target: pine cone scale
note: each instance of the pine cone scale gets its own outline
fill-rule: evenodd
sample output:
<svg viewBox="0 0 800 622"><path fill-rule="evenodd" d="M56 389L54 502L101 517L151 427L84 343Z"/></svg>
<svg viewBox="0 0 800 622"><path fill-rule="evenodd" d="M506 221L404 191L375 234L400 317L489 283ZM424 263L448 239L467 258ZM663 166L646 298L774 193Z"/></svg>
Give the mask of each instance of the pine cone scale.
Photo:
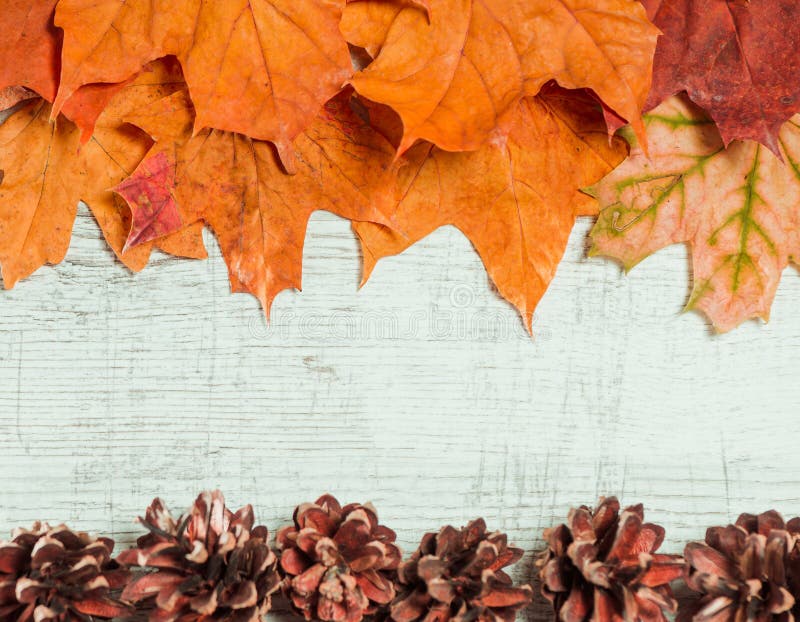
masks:
<svg viewBox="0 0 800 622"><path fill-rule="evenodd" d="M636 597L639 602L639 606L647 608L651 606L670 613L675 613L677 609L677 601L673 598L671 598L663 592L656 589L645 587L639 589L636 594Z"/></svg>
<svg viewBox="0 0 800 622"><path fill-rule="evenodd" d="M638 608L638 603L631 591L623 587L621 590L621 599L619 596L615 597L607 591L595 591L593 605L596 619L609 622L624 622L623 612L633 610L637 611L635 620L639 621L642 620L642 613Z"/></svg>
<svg viewBox="0 0 800 622"><path fill-rule="evenodd" d="M648 567L646 571L639 579L640 584L645 587L653 588L670 583L678 579L683 575L685 566L684 560L671 555L656 554L649 556Z"/></svg>
<svg viewBox="0 0 800 622"><path fill-rule="evenodd" d="M400 569L401 581L408 581L413 580L408 575L406 571L412 568L414 574L424 581L428 582L442 575L445 571L447 567L447 563L442 559L438 555L443 555L443 551L438 551L436 555L425 555L421 557L415 566L405 565L401 565Z"/></svg>
<svg viewBox="0 0 800 622"><path fill-rule="evenodd" d="M594 533L613 533L612 527L616 524L621 506L616 497L608 497L603 499L593 513L584 507L582 510L591 514L591 521ZM643 513L643 507L640 505L630 507L630 511Z"/></svg>
<svg viewBox="0 0 800 622"><path fill-rule="evenodd" d="M0 582L0 607L5 606L15 600L15 580L5 580Z"/></svg>
<svg viewBox="0 0 800 622"><path fill-rule="evenodd" d="M566 573L563 564L562 558L555 558L545 563L540 573L540 577L542 581L544 589L551 593L561 593L569 591L569 587L564 580Z"/></svg>
<svg viewBox="0 0 800 622"><path fill-rule="evenodd" d="M121 552L116 558L119 563L128 566L142 566L146 565L151 568L174 569L180 569L183 565L182 557L184 552L180 547L176 547L174 543L168 541L155 544L149 548L146 554L135 548Z"/></svg>
<svg viewBox="0 0 800 622"><path fill-rule="evenodd" d="M174 589L183 582L184 578L180 575L170 575L165 572L155 572L148 574L142 575L126 586L122 594L122 599L127 601L136 602L152 596L162 589Z"/></svg>
<svg viewBox="0 0 800 622"><path fill-rule="evenodd" d="M524 552L520 549L512 548L505 548L501 553L497 554L495 561L489 566L489 569L496 572L501 570L503 568L514 564L522 558Z"/></svg>
<svg viewBox="0 0 800 622"><path fill-rule="evenodd" d="M430 600L426 593L416 590L408 594L404 599L393 602L390 609L390 613L391 619L395 622L410 622L420 619L426 611L428 605Z"/></svg>
<svg viewBox="0 0 800 622"><path fill-rule="evenodd" d="M212 590L197 595L188 600L191 610L201 615L207 616L213 614L216 610L218 605L217 590ZM165 606L164 609L171 609L171 606Z"/></svg>
<svg viewBox="0 0 800 622"><path fill-rule="evenodd" d="M366 545L372 538L372 522L369 516L365 510L362 508L351 512L343 522L334 535L333 539L336 543L338 547L344 550L353 550L358 549Z"/></svg>
<svg viewBox="0 0 800 622"><path fill-rule="evenodd" d="M611 549L606 556L607 562L618 563L635 557L640 553L648 553L658 548L663 541L664 533L663 529L650 524L643 524L641 518L637 513L627 510L620 517L620 523Z"/></svg>
<svg viewBox="0 0 800 622"><path fill-rule="evenodd" d="M176 588L170 591L164 590L162 585L162 591L157 593L154 603L158 609L169 612L177 618L180 614L180 610L186 608L190 603L190 597L183 591L185 589L185 582L181 582Z"/></svg>
<svg viewBox="0 0 800 622"><path fill-rule="evenodd" d="M107 601L92 599L87 599L79 601L75 601L74 606L76 610L85 615L97 617L105 619L109 619L125 615L131 612L129 607L121 603L117 604L113 604Z"/></svg>
<svg viewBox="0 0 800 622"><path fill-rule="evenodd" d="M609 587L609 567L605 565L597 559L599 553L597 548L592 542L580 542L576 541L569 546L567 550L567 555L576 569L578 569L585 579L592 584L603 587Z"/></svg>
<svg viewBox="0 0 800 622"><path fill-rule="evenodd" d="M329 571L326 566L319 564L310 567L300 575L293 578L291 582L294 590L303 596L311 596L317 589L321 583L325 574Z"/></svg>
<svg viewBox="0 0 800 622"><path fill-rule="evenodd" d="M583 622L589 619L589 615L592 611L592 604L593 596L588 587L576 586L572 586L568 596L559 607L558 614L558 618L564 622ZM599 615L597 617L601 620L606 619Z"/></svg>
<svg viewBox="0 0 800 622"><path fill-rule="evenodd" d="M309 556L315 555L319 542L323 542L330 541L330 538L326 535L321 534L315 531L311 528L304 528L293 535L292 539L299 551ZM331 547L335 548L335 544L331 544Z"/></svg>
<svg viewBox="0 0 800 622"><path fill-rule="evenodd" d="M35 603L40 596L46 595L47 589L42 583L33 579L25 577L20 579L16 582L15 597L18 602L25 604Z"/></svg>
<svg viewBox="0 0 800 622"><path fill-rule="evenodd" d="M252 581L245 581L233 587L231 593L226 593L225 600L228 606L233 609L243 609L252 607L256 605L258 600L258 592L255 585Z"/></svg>
<svg viewBox="0 0 800 622"><path fill-rule="evenodd" d="M704 581L706 577L713 577L718 581L730 582L737 574L737 569L735 564L727 557L719 551L706 544L700 543L688 543L684 551L684 556L688 564L696 570L695 576ZM687 580L691 588L693 581Z"/></svg>
<svg viewBox="0 0 800 622"><path fill-rule="evenodd" d="M303 573L310 567L311 563L306 555L299 551L298 549L293 548L291 549L286 549L280 559L280 564L283 570L288 573L294 575L298 575Z"/></svg>
<svg viewBox="0 0 800 622"><path fill-rule="evenodd" d="M0 573L12 575L18 573L29 556L29 552L23 546L12 543L5 543L0 546Z"/></svg>
<svg viewBox="0 0 800 622"><path fill-rule="evenodd" d="M519 588L503 586L494 586L488 595L475 599L475 602L485 607L493 608L524 607L528 605L532 598L531 590L528 586Z"/></svg>
<svg viewBox="0 0 800 622"><path fill-rule="evenodd" d="M433 600L443 604L448 605L455 599L457 589L454 582L456 581L438 577L434 577L426 581L428 594Z"/></svg>
<svg viewBox="0 0 800 622"><path fill-rule="evenodd" d="M772 586L766 608L770 614L775 615L786 612L792 609L795 604L795 599L787 589L781 586Z"/></svg>
<svg viewBox="0 0 800 622"><path fill-rule="evenodd" d="M347 559L350 567L356 573L364 572L373 567L388 555L386 548L380 542L375 542L370 545L366 545L348 555L344 554L345 559Z"/></svg>
<svg viewBox="0 0 800 622"><path fill-rule="evenodd" d="M381 605L385 605L391 602L395 595L394 586L392 581L381 575L376 571L371 569L367 569L359 573L355 578L358 585L366 597L371 601Z"/></svg>
<svg viewBox="0 0 800 622"><path fill-rule="evenodd" d="M589 509L585 507L580 507L571 511L568 519L569 531L574 539L580 541L596 541L597 539L593 517Z"/></svg>

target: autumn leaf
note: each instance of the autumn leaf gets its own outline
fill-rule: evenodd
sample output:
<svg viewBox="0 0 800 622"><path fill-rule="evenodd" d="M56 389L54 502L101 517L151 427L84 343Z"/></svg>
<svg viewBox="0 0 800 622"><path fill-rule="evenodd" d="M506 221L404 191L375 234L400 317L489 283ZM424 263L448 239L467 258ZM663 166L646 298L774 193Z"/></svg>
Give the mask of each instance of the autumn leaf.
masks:
<svg viewBox="0 0 800 622"><path fill-rule="evenodd" d="M639 128L639 116L649 88L657 30L647 19L642 5L632 0L509 0L487 3L482 0L432 0L429 17L419 9L383 0L367 0L347 4L341 27L349 42L375 54L375 60L351 79L357 92L370 100L388 105L398 113L404 125L404 135L399 147L400 154L421 138L449 151L477 149L496 132L506 132L522 95L535 95L545 83L553 79L566 88L592 88L612 110Z"/></svg>
<svg viewBox="0 0 800 622"><path fill-rule="evenodd" d="M382 199L388 203L386 211L394 212L394 227L403 233L372 223L354 223L354 228L362 244L365 282L380 258L401 252L439 227L448 224L457 226L473 243L498 291L517 308L530 331L534 309L548 287L563 253L576 216L596 213L596 205L577 189L600 178L624 158L626 151L624 141L615 138L610 146L599 108L587 93L571 93L556 87L546 87L541 96L521 100L508 139L497 140L475 152L451 153L425 143L418 144L407 152L393 184Z"/></svg>
<svg viewBox="0 0 800 622"><path fill-rule="evenodd" d="M372 203L369 189L381 183L395 155L392 145L352 112L347 91L327 103L310 126L295 141L293 146L297 169L296 175L286 175L271 144L234 133L206 130L193 135L194 115L188 93L181 91L125 118L150 134L157 143L132 176L116 189L129 202L135 223L129 243L133 245L171 231L178 222L190 223L202 220L215 232L228 267L233 292L249 292L259 299L267 315L274 297L285 288L301 288L303 246L308 219L313 211L321 208L351 219L389 222Z"/></svg>
<svg viewBox="0 0 800 622"><path fill-rule="evenodd" d="M162 237L179 230L183 225L181 214L173 197L176 181L176 172L174 164L162 150L142 162L134 175L122 181L114 189L130 206L134 206L128 235L125 245L125 249L133 248L139 245Z"/></svg>
<svg viewBox="0 0 800 622"><path fill-rule="evenodd" d="M163 96L176 87L161 69L144 73L99 119L94 135L88 143L81 145L80 129L61 115L55 123L50 122L51 106L43 99L37 98L24 105L0 126L0 168L4 173L0 187L0 262L5 287L10 288L44 264L58 264L66 253L79 200L85 201L93 212L108 242L123 262L133 270L140 270L148 260L150 246L123 253L122 249L130 222L125 204L109 190L132 171L152 144L147 136L121 121L121 114L131 106L143 105L150 99ZM161 247L188 256L205 256L199 228L181 232Z"/></svg>
<svg viewBox="0 0 800 622"><path fill-rule="evenodd" d="M77 88L85 84L121 82L136 74L146 63L166 55L178 56L196 109L195 130L212 127L275 142L280 149L290 151L289 143L312 121L321 105L339 90L352 72L348 49L338 29L342 3L332 0L227 0L223 2L129 0L59 0L54 23L64 29L61 82L55 104L57 113Z"/></svg>
<svg viewBox="0 0 800 622"><path fill-rule="evenodd" d="M51 103L56 95L60 69L60 56L62 33L53 23L53 15L57 0L43 0L35 2L24 0L14 0L5 4L0 12L0 29L5 35L0 41L0 93L8 97L13 93L20 95L25 92L19 89L30 89ZM97 118L123 85L119 84L91 84L81 89L64 104L62 113L80 128L82 143L90 138ZM0 98L0 106L7 103Z"/></svg>
<svg viewBox="0 0 800 622"><path fill-rule="evenodd" d="M783 269L798 257L800 222L800 116L786 123L777 138L785 164L755 141L734 141L727 149L713 121L683 97L675 96L644 116L651 147L648 160L637 148L623 164L588 191L598 198L602 210L591 235L594 243L591 253L617 258L628 269L662 247L683 241L689 243L695 281L687 308L705 312L719 331L728 331L750 317L768 320L770 307Z"/></svg>
<svg viewBox="0 0 800 622"><path fill-rule="evenodd" d="M47 100L52 102L55 97L58 85L60 42L60 34L53 24L53 12L57 0L9 0L4 2L0 14L0 31L4 32L0 40L0 89L19 86L31 89Z"/></svg>
<svg viewBox="0 0 800 622"><path fill-rule="evenodd" d="M719 128L725 145L736 139L758 141L780 155L779 134L781 125L800 109L800 4L795 0L724 1L720 0L642 0L649 15L664 34L659 40L654 65L653 85L646 109L654 107L675 93L686 91L690 99L708 112Z"/></svg>

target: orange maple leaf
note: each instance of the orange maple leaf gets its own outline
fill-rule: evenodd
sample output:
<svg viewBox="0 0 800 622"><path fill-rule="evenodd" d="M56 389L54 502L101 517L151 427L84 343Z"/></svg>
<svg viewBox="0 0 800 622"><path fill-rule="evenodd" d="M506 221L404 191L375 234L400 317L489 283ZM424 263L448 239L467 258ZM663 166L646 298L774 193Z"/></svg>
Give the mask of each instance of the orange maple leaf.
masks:
<svg viewBox="0 0 800 622"><path fill-rule="evenodd" d="M147 261L151 245L123 253L123 246L130 224L130 215L124 204L109 190L132 171L152 144L148 137L122 121L120 116L131 106L143 105L150 99L163 96L174 89L175 78L162 68L144 73L111 104L99 119L94 134L88 143L81 145L80 130L62 115L55 123L50 122L51 106L44 99L36 98L21 107L0 128L0 170L5 171L0 186L0 263L5 287L10 288L44 264L58 264L66 254L79 199L86 202L96 218L107 241L123 262L133 270L140 270ZM182 230L159 247L172 253L192 257L205 257L200 227Z"/></svg>
<svg viewBox="0 0 800 622"><path fill-rule="evenodd" d="M285 174L271 145L234 133L206 130L193 135L194 113L188 93L182 90L126 117L130 122L148 132L157 142L133 175L116 189L129 201L135 224L129 242L131 246L170 232L177 222L189 223L203 220L215 232L228 267L232 291L256 295L267 315L274 297L285 288L301 288L303 246L308 219L313 211L321 208L351 219L389 222L373 204L369 193L374 184L380 184L394 157L393 146L352 111L348 101L351 94L345 91L326 104L309 127L294 140L294 157L297 163L296 175Z"/></svg>
<svg viewBox="0 0 800 622"><path fill-rule="evenodd" d="M53 24L53 12L57 0L41 0L34 2L27 0L13 0L4 3L0 12L0 31L4 32L0 40L0 89L16 86L21 86L31 89L47 100L52 102L56 94L58 83L59 57L61 40L60 33Z"/></svg>
<svg viewBox="0 0 800 622"><path fill-rule="evenodd" d="M507 132L521 96L535 95L544 84L553 79L566 88L590 88L617 114L643 133L640 115L650 84L657 29L648 21L643 6L632 0L596 0L590 4L582 0L502 0L489 3L484 0L431 0L429 16L417 8L383 0L366 0L347 4L341 27L349 43L367 49L375 60L350 80L358 93L369 99L392 107L402 119L405 131L399 147L400 154L421 138L449 151L472 150L481 146L495 132Z"/></svg>
<svg viewBox="0 0 800 622"><path fill-rule="evenodd" d="M53 16L57 0L43 0L35 2L24 0L14 0L1 8L0 14L0 30L5 34L0 41L0 96L0 110L4 105L25 99L23 89L30 89L51 103L56 95L59 76L62 33L53 23ZM80 96L71 97L65 102L62 113L80 128L82 142L86 142L91 135L97 118L122 86L121 84L91 84L79 90Z"/></svg>
<svg viewBox="0 0 800 622"><path fill-rule="evenodd" d="M259 139L273 141L281 150L291 154L290 142L313 120L322 104L338 91L353 71L347 47L338 29L343 0L227 0L223 2L202 2L198 0L59 0L54 23L64 29L61 82L54 106L57 113L76 89L84 84L121 82L136 74L146 63L166 55L178 56L196 109L195 130L210 127L241 133Z"/></svg>
<svg viewBox="0 0 800 622"><path fill-rule="evenodd" d="M591 254L617 258L628 271L652 253L670 244L687 242L691 249L694 284L686 310L696 309L706 314L719 332L730 330L750 317L768 320L770 307L783 270L790 261L797 263L800 253L800 114L784 123L776 141L785 165L771 151L754 141L733 141L727 148L714 121L684 96L673 96L644 116L652 148L646 157L628 132L628 137L634 145L627 160L588 191L598 199L602 210L591 235L594 243Z"/></svg>
<svg viewBox="0 0 800 622"><path fill-rule="evenodd" d="M385 205L382 210L393 214L394 225L401 233L374 223L353 223L362 244L365 282L381 257L397 254L441 226L451 223L461 230L473 243L499 292L517 308L530 332L534 309L550 283L561 258L576 216L596 214L596 205L577 190L603 176L625 157L626 147L621 138L609 142L598 105L588 94L547 86L540 96L521 100L507 138L496 140L474 152L450 153L424 142L415 146L399 161L395 182L376 199Z"/></svg>

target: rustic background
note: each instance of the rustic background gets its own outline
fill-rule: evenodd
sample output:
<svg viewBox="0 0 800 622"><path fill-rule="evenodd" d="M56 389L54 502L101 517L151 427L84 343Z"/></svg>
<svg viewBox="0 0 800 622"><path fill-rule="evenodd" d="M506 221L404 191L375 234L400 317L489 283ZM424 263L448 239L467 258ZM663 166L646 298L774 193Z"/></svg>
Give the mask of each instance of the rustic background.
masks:
<svg viewBox="0 0 800 622"><path fill-rule="evenodd" d="M402 256L383 261L360 293L358 248L346 222L319 212L312 220L306 245L303 293L285 292L278 297L268 326L253 297L229 295L226 270L212 237L208 236L210 259L201 263L156 256L146 271L134 276L111 257L86 209L81 210L66 262L43 270L0 297L0 531L41 518L114 535L125 546L140 532L132 520L158 493L178 512L204 487L223 487L231 506L252 501L259 519L273 528L289 520L294 505L329 490L345 501L372 500L409 551L424 531L484 515L490 526L507 530L514 542L530 550L541 547L540 530L564 518L571 504L594 502L599 495L618 494L624 502L645 502L648 518L667 526L666 551L679 552L685 540L703 537L704 526L733 520L739 512L776 508L791 516L800 513L800 452L797 444L800 278L787 270L767 326L751 323L727 335L715 336L700 315L679 313L689 291L686 250L677 246L651 257L626 278L614 263L584 257L589 219L577 224L564 260L534 322L535 340L526 336L516 312L493 292L476 254L456 229L440 230ZM521 579L532 575L530 554L516 571ZM545 620L541 606L530 615Z"/></svg>

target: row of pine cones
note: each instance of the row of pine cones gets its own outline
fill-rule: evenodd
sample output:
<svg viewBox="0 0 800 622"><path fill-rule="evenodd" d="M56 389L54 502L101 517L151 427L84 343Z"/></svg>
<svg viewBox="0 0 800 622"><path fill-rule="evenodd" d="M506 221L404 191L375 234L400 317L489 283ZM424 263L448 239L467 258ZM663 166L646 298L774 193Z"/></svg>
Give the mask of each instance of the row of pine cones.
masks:
<svg viewBox="0 0 800 622"><path fill-rule="evenodd" d="M0 622L76 622L143 617L152 622L258 622L270 610L272 595L280 591L287 597L293 610L309 621L358 622L367 616L378 622L513 622L517 612L530 604L534 593L530 585L515 585L503 569L519 560L524 552L508 545L506 534L488 531L481 518L460 529L449 526L424 536L416 552L403 561L394 531L380 524L371 504L340 505L330 494L296 508L292 525L279 529L273 550L266 527L256 526L251 505L234 512L227 508L221 491L202 493L189 511L176 520L157 498L139 521L147 530L134 547L113 558L114 541L43 524L15 531L10 541L0 543ZM566 523L544 532L548 547L538 562L543 595L551 602L557 618L564 622L662 622L677 613L677 622L793 622L800 614L800 518L785 523L777 512L740 516L735 525L709 528L704 543L689 543L683 557L656 553L664 538L664 528L645 522L641 504L622 510L614 497L602 499L595 509L582 506L571 511ZM682 578L695 596L678 606L670 584Z"/></svg>

